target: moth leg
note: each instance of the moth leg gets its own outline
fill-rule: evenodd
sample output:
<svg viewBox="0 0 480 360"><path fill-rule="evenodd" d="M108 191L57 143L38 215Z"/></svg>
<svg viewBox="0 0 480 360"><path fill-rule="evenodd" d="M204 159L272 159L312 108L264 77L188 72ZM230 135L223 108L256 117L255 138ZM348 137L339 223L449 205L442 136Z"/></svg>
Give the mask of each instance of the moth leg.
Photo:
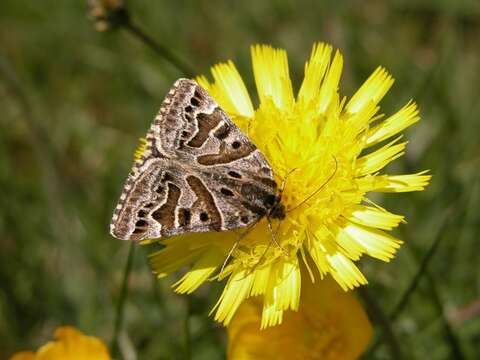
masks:
<svg viewBox="0 0 480 360"><path fill-rule="evenodd" d="M235 242L229 251L226 258L223 263L220 271L219 274L220 275L222 274L228 262L232 256L233 252L236 250L239 245L240 241L246 237L253 229L256 224L257 224L259 220L257 220L247 227L245 231L239 235L238 239Z"/></svg>
<svg viewBox="0 0 480 360"><path fill-rule="evenodd" d="M271 248L272 244L276 244L283 252L285 256L289 256L289 255L286 249L281 246L276 239L276 234L278 233L281 223L280 221L277 227L276 228L274 233L272 225L271 220L267 215L267 219L268 227L271 233L272 237L272 241L270 241L267 247L255 265L250 269L249 274L250 274L259 266L269 250Z"/></svg>
<svg viewBox="0 0 480 360"><path fill-rule="evenodd" d="M284 254L284 255L288 256L288 253L286 249L282 247L280 243L277 241L276 236L279 230L280 224L281 223L280 221L274 233L273 229L272 224L270 217L266 216L267 220L268 227L272 237L272 240L269 245L268 249L271 245L273 243L279 248L281 249Z"/></svg>

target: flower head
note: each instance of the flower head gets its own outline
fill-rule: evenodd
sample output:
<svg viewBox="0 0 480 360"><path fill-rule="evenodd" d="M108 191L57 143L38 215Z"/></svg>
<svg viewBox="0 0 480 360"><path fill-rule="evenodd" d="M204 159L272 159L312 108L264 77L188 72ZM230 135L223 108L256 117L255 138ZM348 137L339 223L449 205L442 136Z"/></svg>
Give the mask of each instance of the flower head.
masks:
<svg viewBox="0 0 480 360"><path fill-rule="evenodd" d="M10 358L10 360L110 360L111 358L108 353L107 349L103 342L95 337L87 336L83 334L75 328L68 326L56 328L54 335L56 341L49 342L43 346L35 353L29 351L17 353Z"/></svg>
<svg viewBox="0 0 480 360"><path fill-rule="evenodd" d="M328 274L346 291L368 282L355 263L364 254L387 262L393 257L402 242L386 232L404 222L404 217L387 211L366 196L371 192L403 192L423 190L431 177L424 172L394 176L380 173L386 165L404 154L406 143L399 134L406 128L419 120L417 105L411 101L393 115L385 118L379 111L379 102L393 84L393 78L381 67L374 71L351 99L342 98L337 92L344 59L338 51L334 54L331 45L316 44L305 67L305 77L295 98L291 82L286 51L261 45L252 47L253 70L260 104L255 109L240 75L232 61L212 67L213 83L202 77L197 79L247 136L254 142L270 163L276 177L277 184L285 184L281 202L288 211L285 220L273 222L276 242L272 244L272 236L265 218L240 242L227 265L223 267L226 256L239 238L238 232L195 234L170 238L162 242L167 247L152 255L152 266L158 275L163 276L191 263L193 267L174 285L179 293L191 293L220 269L217 280L228 279L223 292L215 308L215 319L228 324L244 299L254 296L263 296L262 328L281 323L284 310L298 310L301 291L300 261L315 266L321 278Z"/></svg>
<svg viewBox="0 0 480 360"><path fill-rule="evenodd" d="M372 327L363 309L352 293L345 293L331 278L328 277L314 285L308 280L302 288L302 302L297 312L287 312L281 325L260 330L259 325L261 321L262 305L257 297L250 298L242 304L228 326L228 359L244 360L257 359L305 359L340 360L357 359L366 349L372 336Z"/></svg>

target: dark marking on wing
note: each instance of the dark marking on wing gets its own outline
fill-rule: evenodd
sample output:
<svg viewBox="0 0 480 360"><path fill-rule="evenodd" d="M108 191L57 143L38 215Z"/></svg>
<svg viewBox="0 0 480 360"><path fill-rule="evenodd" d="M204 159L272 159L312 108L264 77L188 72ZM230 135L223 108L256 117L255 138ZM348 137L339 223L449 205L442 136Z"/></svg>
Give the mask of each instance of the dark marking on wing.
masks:
<svg viewBox="0 0 480 360"><path fill-rule="evenodd" d="M168 188L167 199L165 203L159 208L152 213L152 218L158 222L162 225L161 231L162 235L167 234L169 230L173 229L174 225L175 217L175 209L177 205L181 192L180 188L175 185L171 183L168 183Z"/></svg>
<svg viewBox="0 0 480 360"><path fill-rule="evenodd" d="M230 176L234 178L240 179L243 177L237 172L233 171L229 171L228 174Z"/></svg>
<svg viewBox="0 0 480 360"><path fill-rule="evenodd" d="M214 132L214 135L217 139L222 140L228 137L228 136L230 132L230 126L229 124L225 122Z"/></svg>
<svg viewBox="0 0 480 360"><path fill-rule="evenodd" d="M231 145L233 149L239 149L241 147L241 143L238 141L233 141Z"/></svg>
<svg viewBox="0 0 480 360"><path fill-rule="evenodd" d="M197 197L197 200L193 203L192 208L192 213L201 213L198 218L203 222L208 222L207 226L212 230L218 231L221 230L222 225L221 216L215 204L213 197L209 191L205 186L201 180L194 176L189 176L185 179ZM207 214L207 219L203 214L202 216L203 212Z"/></svg>
<svg viewBox="0 0 480 360"><path fill-rule="evenodd" d="M179 210L178 217L179 226L184 227L190 225L191 219L191 211L188 209L184 208L180 208Z"/></svg>
<svg viewBox="0 0 480 360"><path fill-rule="evenodd" d="M234 196L234 193L230 190L226 188L221 188L220 192L224 195L230 197Z"/></svg>
<svg viewBox="0 0 480 360"><path fill-rule="evenodd" d="M198 107L200 103L198 99L194 97L190 100L191 105L195 106L193 107Z"/></svg>
<svg viewBox="0 0 480 360"><path fill-rule="evenodd" d="M188 146L193 147L199 148L208 140L209 134L211 130L218 126L218 125L222 119L222 115L219 109L217 107L212 114L207 114L201 113L197 114L198 131L195 135L187 144Z"/></svg>
<svg viewBox="0 0 480 360"><path fill-rule="evenodd" d="M245 157L252 153L256 148L252 143L243 142L241 147L235 150L227 149L227 145L224 143L221 144L218 154L212 154L202 155L197 157L197 161L202 165L207 165L226 164Z"/></svg>

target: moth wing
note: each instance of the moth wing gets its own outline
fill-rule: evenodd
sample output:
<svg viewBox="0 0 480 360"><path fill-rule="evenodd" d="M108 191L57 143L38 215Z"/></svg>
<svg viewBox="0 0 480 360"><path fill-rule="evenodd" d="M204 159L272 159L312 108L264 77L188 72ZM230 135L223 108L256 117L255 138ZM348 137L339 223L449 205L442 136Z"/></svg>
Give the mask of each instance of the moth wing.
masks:
<svg viewBox="0 0 480 360"><path fill-rule="evenodd" d="M128 179L111 223L111 234L117 238L138 240L176 235L188 232L197 232L230 230L249 225L265 215L276 202L276 185L270 165L258 149L240 130L204 89L191 80L180 79L174 85L163 102L161 109L147 134L147 146L141 158L136 162Z"/></svg>

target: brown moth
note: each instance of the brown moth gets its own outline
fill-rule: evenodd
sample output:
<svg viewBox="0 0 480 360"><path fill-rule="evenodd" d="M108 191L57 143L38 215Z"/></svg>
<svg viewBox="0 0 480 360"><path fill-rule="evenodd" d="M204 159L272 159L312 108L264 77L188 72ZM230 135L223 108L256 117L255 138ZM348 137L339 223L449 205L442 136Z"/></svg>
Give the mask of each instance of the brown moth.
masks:
<svg viewBox="0 0 480 360"><path fill-rule="evenodd" d="M263 155L256 147L240 130L205 90L192 80L178 79L167 95L146 136L147 143L141 159L136 160L124 186L119 202L113 214L110 231L114 237L126 240L138 240L158 238L192 232L220 231L237 229L257 222L263 217L284 219L285 209L281 202L271 167Z"/></svg>

